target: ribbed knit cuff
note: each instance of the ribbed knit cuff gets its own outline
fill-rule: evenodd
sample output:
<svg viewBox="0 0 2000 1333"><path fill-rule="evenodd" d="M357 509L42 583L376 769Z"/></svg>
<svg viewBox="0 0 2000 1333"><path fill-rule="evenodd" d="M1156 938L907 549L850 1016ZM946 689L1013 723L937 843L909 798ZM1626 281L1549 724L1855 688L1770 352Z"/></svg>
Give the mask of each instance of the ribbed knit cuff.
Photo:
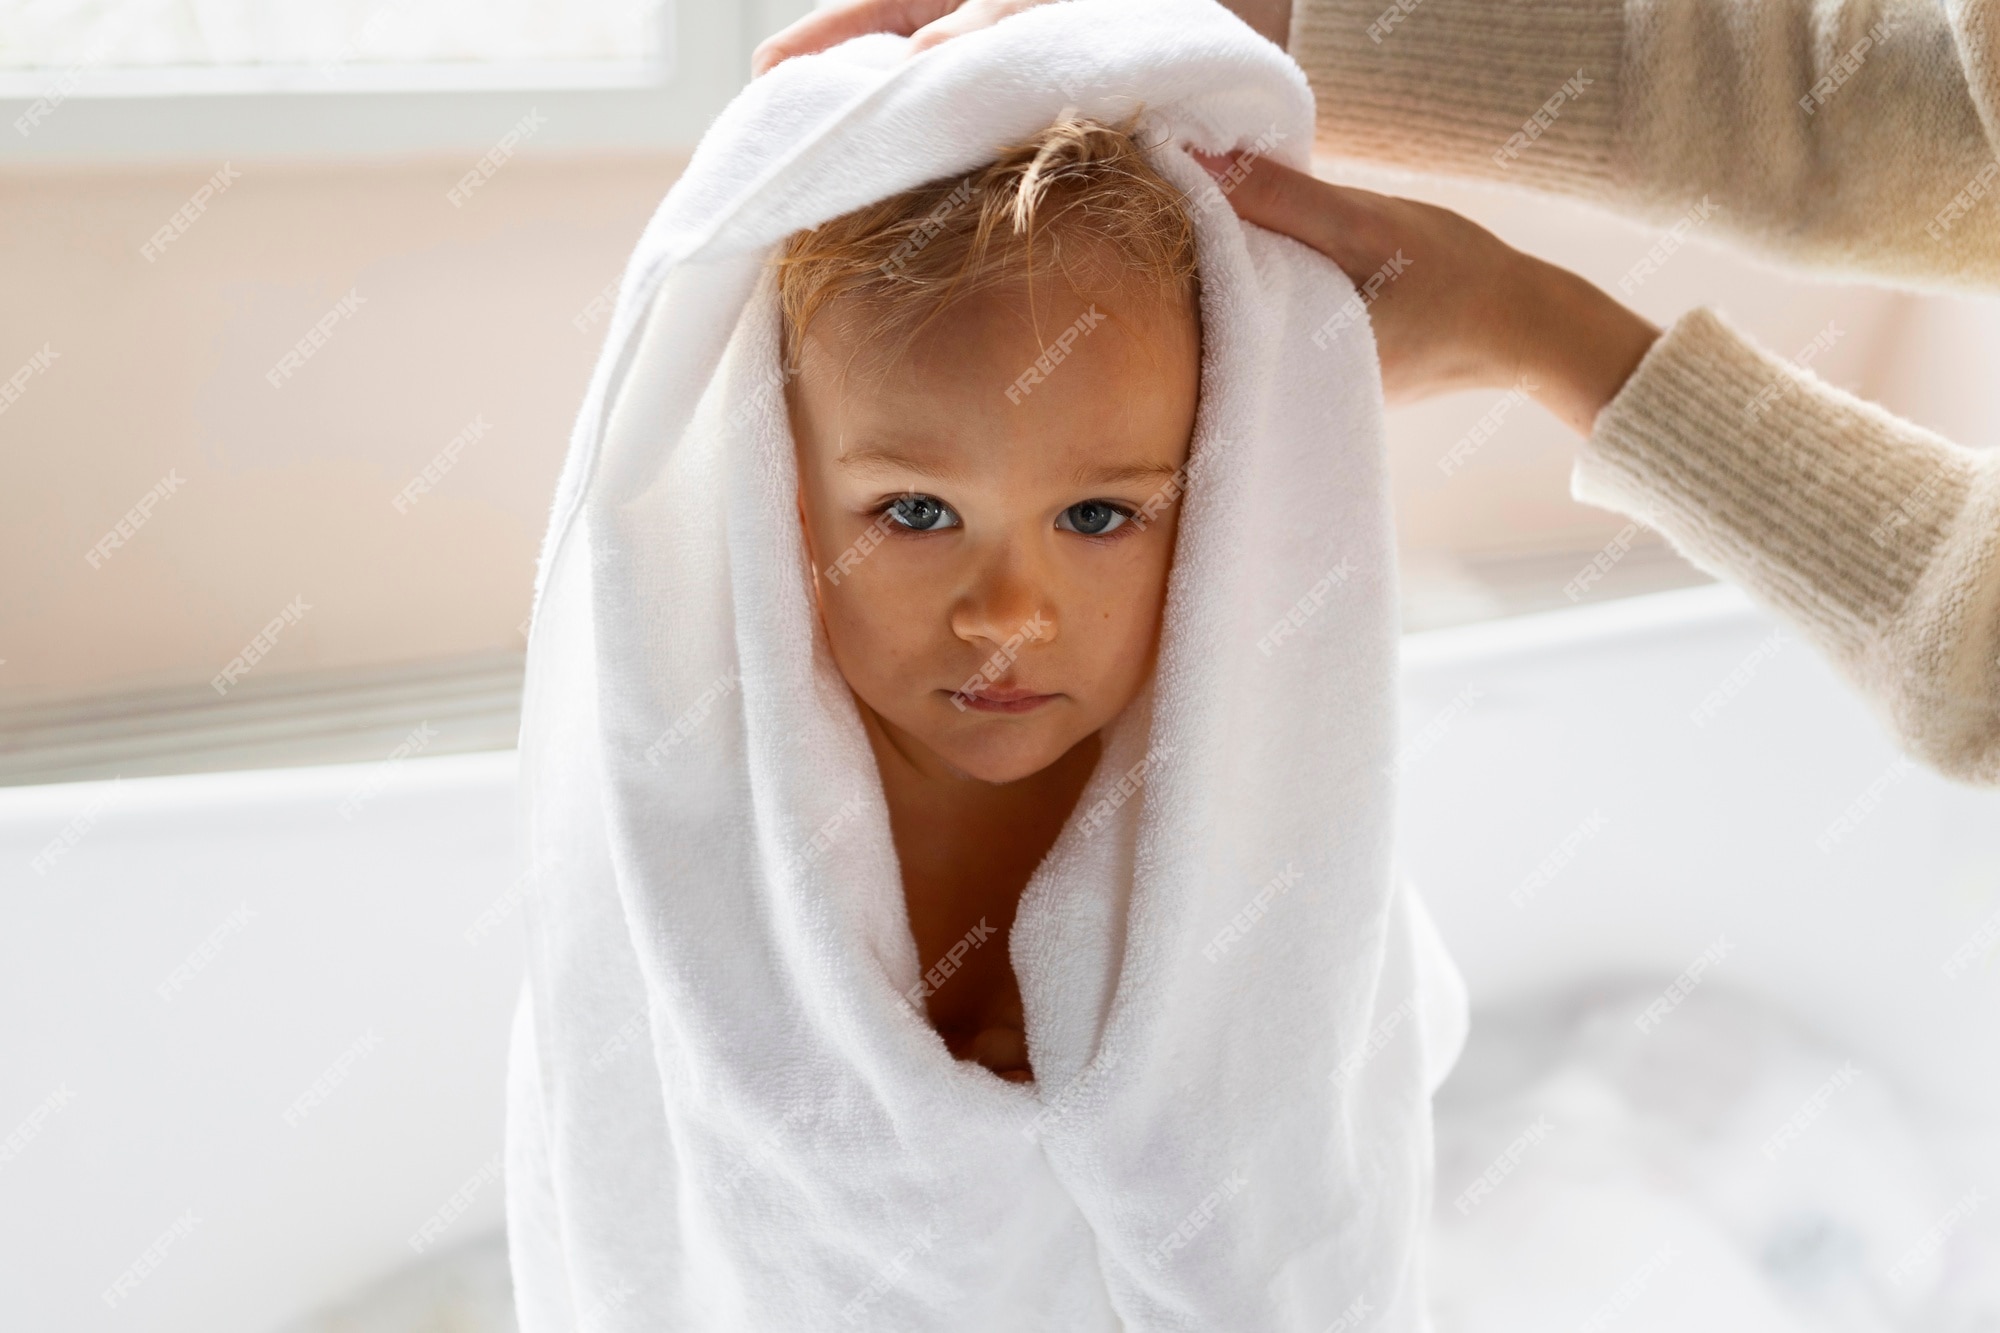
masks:
<svg viewBox="0 0 2000 1333"><path fill-rule="evenodd" d="M1682 316L1656 341L1616 397L1601 411L1572 471L1572 494L1579 500L1629 514L1660 530L1691 561L1778 606L1857 667L1907 606L1974 480L1975 456L1758 348L1711 309L1697 308Z"/></svg>
<svg viewBox="0 0 2000 1333"><path fill-rule="evenodd" d="M1514 181L1545 190L1592 198L1603 194L1618 117L1618 81L1625 17L1623 0L1294 0L1288 49L1312 78L1318 111L1318 145L1323 152L1425 171Z"/></svg>

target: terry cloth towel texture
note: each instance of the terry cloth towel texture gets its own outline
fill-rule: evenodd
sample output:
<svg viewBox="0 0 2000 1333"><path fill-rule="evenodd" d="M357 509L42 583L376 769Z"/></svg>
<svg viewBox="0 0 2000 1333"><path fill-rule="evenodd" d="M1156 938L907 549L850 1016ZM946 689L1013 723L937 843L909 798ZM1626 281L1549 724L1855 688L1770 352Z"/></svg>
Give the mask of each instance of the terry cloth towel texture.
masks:
<svg viewBox="0 0 2000 1333"><path fill-rule="evenodd" d="M1303 167L1314 119L1310 92L1292 60L1209 0L1097 0L1032 9L905 62L900 37L863 37L757 78L720 114L635 248L567 456L539 570L522 730L529 964L510 1049L507 1173L511 1256L523 1333L791 1333L795 1330L1293 1331L1426 1329L1422 1253L1432 1187L1430 1100L1465 1032L1465 990L1416 896L1392 871L1398 640L1379 369L1362 301L1337 267L1294 241L1243 224L1181 143L1216 151L1253 144ZM1142 103L1152 160L1195 206L1204 328L1202 388L1155 675L1106 732L1101 762L1024 896L1004 945L1021 984L1033 1084L954 1058L907 994L921 977L874 755L818 624L798 520L770 255L784 236L905 188L973 170L1070 109L1115 122Z"/></svg>

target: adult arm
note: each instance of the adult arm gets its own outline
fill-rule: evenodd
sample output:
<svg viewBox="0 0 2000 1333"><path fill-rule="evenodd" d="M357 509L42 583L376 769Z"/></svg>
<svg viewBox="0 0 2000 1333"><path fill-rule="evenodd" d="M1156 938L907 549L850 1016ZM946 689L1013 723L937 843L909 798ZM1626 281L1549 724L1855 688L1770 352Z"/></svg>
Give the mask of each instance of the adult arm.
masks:
<svg viewBox="0 0 2000 1333"><path fill-rule="evenodd" d="M1776 259L1819 269L1939 288L2000 287L2000 0L1907 0L1887 7L1872 0L1296 0L1289 15L1289 48L1316 90L1320 146L1330 153L1430 172L1510 181L1591 201L1660 223L1674 222L1709 200L1704 226Z"/></svg>
<svg viewBox="0 0 2000 1333"><path fill-rule="evenodd" d="M1687 313L1666 331L1599 416L1572 472L1575 498L1632 515L1663 533L1692 563L1739 584L1787 618L1882 709L1910 751L1951 777L2000 784L2000 450L1965 449L1831 385L1761 348L1705 306Z"/></svg>
<svg viewBox="0 0 2000 1333"><path fill-rule="evenodd" d="M1964 449L1821 381L1808 370L1763 351L1713 310L1697 307L1662 332L1581 277L1511 248L1458 214L1422 203L1334 184L1261 160L1226 180L1232 206L1246 219L1313 245L1360 283L1370 274L1395 271L1370 304L1387 393L1400 401L1451 388L1518 385L1585 436L1571 479L1576 498L1632 515L1660 531L1696 565L1740 585L1785 617L1883 709L1908 748L1941 771L1966 781L2000 783L2000 451Z"/></svg>
<svg viewBox="0 0 2000 1333"><path fill-rule="evenodd" d="M1316 87L1322 147L1407 168L1518 182L1664 222L1693 215L1770 256L1810 267L1934 288L2000 288L2000 3L1900 5L1891 16L1870 5L1789 0L1397 0L1300 0L1290 15L1290 47ZM1885 712L1909 749L1948 775L2000 784L2000 451L1964 449L1834 387L1763 350L1713 309L1682 315L1606 393L1603 340L1551 331L1520 333L1514 363L1542 371L1545 403L1586 434L1571 481L1575 496L1653 525L1698 566L1741 585L1789 619ZM1616 328L1603 294L1570 303ZM1504 384L1511 372L1489 359L1484 380ZM1554 293L1562 281L1544 274L1535 289Z"/></svg>

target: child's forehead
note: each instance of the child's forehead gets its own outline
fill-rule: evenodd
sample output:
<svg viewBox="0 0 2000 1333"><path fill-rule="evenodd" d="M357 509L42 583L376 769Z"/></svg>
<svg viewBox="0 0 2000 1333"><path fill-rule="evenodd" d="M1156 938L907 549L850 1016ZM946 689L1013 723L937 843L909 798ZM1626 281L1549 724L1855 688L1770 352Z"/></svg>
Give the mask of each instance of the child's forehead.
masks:
<svg viewBox="0 0 2000 1333"><path fill-rule="evenodd" d="M1198 330L1187 317L1158 300L1135 302L1110 296L1068 293L1031 304L1001 298L962 303L908 337L836 336L807 354L804 371L815 385L837 386L840 403L848 414L878 413L890 427L903 415L941 409L974 421L1015 422L1040 418L1052 411L1094 418L1129 410L1132 396L1165 390L1197 360Z"/></svg>
<svg viewBox="0 0 2000 1333"><path fill-rule="evenodd" d="M1025 491L1078 486L1135 486L1145 491L1164 483L1187 458L1199 372L1196 355L1186 351L1157 367L1099 366L1084 358L1060 365L1016 404L1006 397L1019 361L992 361L949 376L908 373L814 402L807 394L806 434L810 447L833 464L833 474L859 484L916 488L928 483Z"/></svg>
<svg viewBox="0 0 2000 1333"><path fill-rule="evenodd" d="M1179 470L1184 455L1158 447L1165 442L1092 431L1074 433L1029 431L1009 436L987 437L971 432L906 428L844 440L834 459L844 473L858 477L919 477L939 482L966 482L1014 467L1031 467L1057 484L1106 485L1165 481Z"/></svg>
<svg viewBox="0 0 2000 1333"><path fill-rule="evenodd" d="M1199 291L1166 287L1127 275L1096 281L1074 281L1058 272L1045 272L1034 280L983 287L917 315L873 305L865 295L847 295L832 303L803 339L802 373L822 381L838 377L848 392L891 397L951 393L971 382L998 383L1007 406L1021 407L1066 366L1088 365L1090 374L1117 376L1158 372L1166 351L1200 341Z"/></svg>
<svg viewBox="0 0 2000 1333"><path fill-rule="evenodd" d="M995 285L940 308L920 328L885 326L858 300L827 308L807 331L794 398L794 418L808 447L833 463L839 476L900 486L926 481L1015 485L1160 483L1185 460L1199 385L1199 319L1190 293L1149 290L1141 282L1072 284L1053 272L1034 284Z"/></svg>

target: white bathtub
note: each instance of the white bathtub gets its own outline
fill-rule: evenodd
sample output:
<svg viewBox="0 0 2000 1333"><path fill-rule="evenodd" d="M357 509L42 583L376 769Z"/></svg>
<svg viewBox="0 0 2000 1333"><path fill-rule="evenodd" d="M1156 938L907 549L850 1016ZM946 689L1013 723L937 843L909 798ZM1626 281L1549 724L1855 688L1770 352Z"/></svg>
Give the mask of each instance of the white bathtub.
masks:
<svg viewBox="0 0 2000 1333"><path fill-rule="evenodd" d="M2000 1326L2000 981L2000 792L1959 787L1901 759L1884 729L1821 659L1729 589L1717 586L1427 634L1406 641L1407 733L1435 740L1411 768L1400 830L1403 853L1467 978L1476 1013L1466 1056L1439 1096L1433 1300L1441 1333L1724 1328L1769 1332L1985 1329Z"/></svg>
<svg viewBox="0 0 2000 1333"><path fill-rule="evenodd" d="M100 783L0 790L0 1136L0 1326L34 1330L263 1333L412 1262L412 1236L441 1218L440 1249L496 1228L504 1035L520 969L511 753L406 760L349 820L339 807L376 774L368 765L147 779ZM1965 948L2000 909L2000 797L1902 768L1882 728L1802 643L1771 645L1772 623L1733 592L1713 587L1410 637L1406 642L1411 760L1401 818L1404 855L1482 1007L1624 974L1669 979L1725 935L1732 950L1712 975L1798 1013L1930 1113L1955 1122L2000 1123L2000 968ZM68 829L77 836L41 873L31 863ZM1701 726L1689 716L1719 689L1731 695Z"/></svg>
<svg viewBox="0 0 2000 1333"><path fill-rule="evenodd" d="M122 1329L161 1333L261 1333L418 1257L409 1242L499 1151L506 1020L518 986L522 949L514 915L470 944L466 934L514 881L513 754L408 759L350 820L339 809L382 770L352 765L0 789L0 987L0 1135L44 1110L37 1132L0 1171L0 1328L67 1333ZM485 1181L439 1239L440 1247L499 1224L501 1187ZM115 790L119 794L43 874L30 864L74 819ZM102 1296L165 1236L165 1252L113 1308ZM286 1115L333 1068L324 1096L287 1124ZM213 941L211 956L176 988L174 973Z"/></svg>
<svg viewBox="0 0 2000 1333"><path fill-rule="evenodd" d="M1413 736L1469 689L1483 692L1447 722L1434 748L1410 767L1400 829L1404 860L1435 912L1479 1006L1581 980L1634 972L1674 977L1722 934L1734 948L1717 972L1796 1011L1939 1109L2000 1122L2000 969L1978 960L1948 978L1944 965L2000 908L2000 791L1959 786L1902 760L1885 727L1812 649L1794 638L1771 643L1776 623L1727 586L1712 586L1412 636L1405 641L1406 733ZM1513 901L1529 876L1596 813L1602 826L1575 843L1569 862Z"/></svg>

